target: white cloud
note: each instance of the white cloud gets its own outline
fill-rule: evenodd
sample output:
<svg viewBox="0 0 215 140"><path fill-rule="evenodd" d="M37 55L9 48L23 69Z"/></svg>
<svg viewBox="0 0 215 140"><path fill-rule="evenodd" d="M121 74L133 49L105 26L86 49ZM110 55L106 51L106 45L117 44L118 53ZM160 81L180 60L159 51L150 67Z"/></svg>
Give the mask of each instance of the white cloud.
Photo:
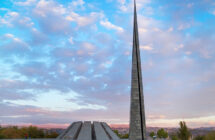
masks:
<svg viewBox="0 0 215 140"><path fill-rule="evenodd" d="M74 6L80 6L78 5L82 6L86 3L82 0L75 0L77 1L73 1L72 4Z"/></svg>
<svg viewBox="0 0 215 140"><path fill-rule="evenodd" d="M88 25L93 23L97 21L96 20L99 18L102 18L104 15L101 13L99 13L93 12L88 15L84 16L82 16L74 12L71 12L70 15L69 14L66 18L66 20L71 21L77 22L78 26L80 27Z"/></svg>
<svg viewBox="0 0 215 140"><path fill-rule="evenodd" d="M178 122L180 122L182 120L186 122L189 127L193 128L201 126L202 127L214 126L215 122L214 123L215 116L200 117L196 118L198 117L189 118L185 118L181 119L183 118L170 119L162 118L163 117L159 118L158 119L159 115L156 119L151 119L150 116L147 123L149 126L164 127L174 127L178 126Z"/></svg>
<svg viewBox="0 0 215 140"><path fill-rule="evenodd" d="M19 15L19 13L15 12L8 12L8 15L12 17L18 17Z"/></svg>
<svg viewBox="0 0 215 140"><path fill-rule="evenodd" d="M140 49L143 50L148 51L152 51L154 49L150 46L152 45L146 45L144 46L140 46Z"/></svg>
<svg viewBox="0 0 215 140"><path fill-rule="evenodd" d="M172 32L174 30L173 27L170 27L168 30L168 32Z"/></svg>
<svg viewBox="0 0 215 140"><path fill-rule="evenodd" d="M29 17L22 17L24 18L20 18L18 22L19 22L19 24L24 26L27 27L32 27L34 24Z"/></svg>
<svg viewBox="0 0 215 140"><path fill-rule="evenodd" d="M9 33L4 35L7 39L11 39L15 41L16 42L24 43L25 44L22 40L16 37L12 34Z"/></svg>
<svg viewBox="0 0 215 140"><path fill-rule="evenodd" d="M15 2L16 5L23 6L30 6L36 3L38 1L36 0L27 0L23 2Z"/></svg>
<svg viewBox="0 0 215 140"><path fill-rule="evenodd" d="M189 23L181 23L178 27L177 29L179 30L183 30L191 27L191 24Z"/></svg>
<svg viewBox="0 0 215 140"><path fill-rule="evenodd" d="M70 26L70 22L69 21L65 19L65 17L67 14L67 8L60 4L54 1L52 1L40 0L37 4L37 5L33 10L33 18L37 18L35 19L38 20L38 23L43 32L47 34L47 33L56 34L70 34L72 31L72 26Z"/></svg>
<svg viewBox="0 0 215 140"><path fill-rule="evenodd" d="M69 44L74 44L73 39L73 37L71 37L67 40L71 43Z"/></svg>
<svg viewBox="0 0 215 140"><path fill-rule="evenodd" d="M92 44L87 42L83 42L85 43L82 43L83 48L84 48L89 51L92 50L94 50L96 47Z"/></svg>
<svg viewBox="0 0 215 140"><path fill-rule="evenodd" d="M9 9L5 8L0 8L0 11L9 11Z"/></svg>
<svg viewBox="0 0 215 140"><path fill-rule="evenodd" d="M19 52L23 53L28 50L29 50L29 46L28 43L27 43L23 40L21 38L17 37L14 35L10 33L7 33L0 37L0 41L4 44L0 47L5 51L8 51L11 55L14 52L19 53Z"/></svg>
<svg viewBox="0 0 215 140"><path fill-rule="evenodd" d="M95 54L96 48L97 47L93 44L88 42L84 42L80 44L80 49L77 51L77 55L82 56L91 55Z"/></svg>
<svg viewBox="0 0 215 140"><path fill-rule="evenodd" d="M46 15L50 13L56 15L62 15L66 13L66 9L62 6L64 5L58 4L52 1L40 0L37 4L36 9L33 11L38 15L39 15L43 17L44 17L48 16Z"/></svg>
<svg viewBox="0 0 215 140"><path fill-rule="evenodd" d="M215 15L215 10L211 13L214 15Z"/></svg>
<svg viewBox="0 0 215 140"><path fill-rule="evenodd" d="M113 29L119 32L123 32L124 30L122 27L115 25L110 22L106 19L107 20L100 21L100 24L106 28L109 29Z"/></svg>
<svg viewBox="0 0 215 140"><path fill-rule="evenodd" d="M164 24L152 18L150 18L140 15L138 15L139 22L138 27L139 25L139 30L140 44L142 44L146 46L141 46L141 49L145 51L151 51L153 50L153 53L157 53L164 54L164 55L176 53L175 48L178 50L180 47L181 42L182 42L180 34L176 33L174 32L176 32L172 26L166 26L169 28L164 28L160 26L160 25ZM152 47L153 44L153 48Z"/></svg>
<svg viewBox="0 0 215 140"><path fill-rule="evenodd" d="M78 100L79 96L78 94L73 91L71 91L65 94L64 92L64 94L59 91L55 90L50 90L49 92L43 93L39 93L36 100L5 100L2 102L9 102L18 105L25 105L34 106L40 108L47 109L51 111L73 111L83 109L101 110L105 110L108 109L104 106L95 104L80 104L77 102L72 101L74 102L69 101L69 99ZM50 98L51 97L53 98Z"/></svg>
<svg viewBox="0 0 215 140"><path fill-rule="evenodd" d="M14 38L14 36L15 35L11 34L7 33L9 34L5 34L5 37L10 38Z"/></svg>
<svg viewBox="0 0 215 140"><path fill-rule="evenodd" d="M181 44L177 46L173 49L176 51L178 51L180 49L184 48L184 44Z"/></svg>
<svg viewBox="0 0 215 140"><path fill-rule="evenodd" d="M117 1L119 4L119 10L123 12L131 12L133 9L134 5L133 0L128 2L125 0L117 0ZM148 10L149 10L149 7L145 7L145 5L151 2L151 0L140 0L142 1L138 0L140 1L136 1L137 10L144 8L143 7ZM151 10L150 11L151 13Z"/></svg>
<svg viewBox="0 0 215 140"><path fill-rule="evenodd" d="M34 24L31 19L31 18L23 16L20 13L12 11L7 11L7 12L4 17L1 18L0 16L0 24L9 26L10 27L18 27L23 28L28 27L26 28L31 27L34 25Z"/></svg>
<svg viewBox="0 0 215 140"><path fill-rule="evenodd" d="M9 22L6 20L0 17L0 26L3 25L11 26L10 22Z"/></svg>
<svg viewBox="0 0 215 140"><path fill-rule="evenodd" d="M147 32L147 29L145 28L139 28L139 32Z"/></svg>
<svg viewBox="0 0 215 140"><path fill-rule="evenodd" d="M126 2L126 0L116 0L121 4L125 4Z"/></svg>

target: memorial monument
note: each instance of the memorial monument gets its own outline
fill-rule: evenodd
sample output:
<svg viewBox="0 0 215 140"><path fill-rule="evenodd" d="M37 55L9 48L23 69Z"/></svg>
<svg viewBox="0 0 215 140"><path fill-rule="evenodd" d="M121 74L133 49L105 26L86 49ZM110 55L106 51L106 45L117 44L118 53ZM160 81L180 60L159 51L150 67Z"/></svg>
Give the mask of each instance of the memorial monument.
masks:
<svg viewBox="0 0 215 140"><path fill-rule="evenodd" d="M130 110L130 125L129 136L129 140L146 140L146 134L145 115L143 92L142 80L141 65L140 53L139 44L138 31L137 18L136 5L136 1L134 0L134 17L133 38L132 60L132 70L131 89ZM119 140L118 136L116 135L106 123L102 122L93 122L91 125L91 122L73 122L57 139L83 140Z"/></svg>
<svg viewBox="0 0 215 140"><path fill-rule="evenodd" d="M129 140L146 140L146 133L145 114L144 104L143 93L142 74L141 71L141 62L139 44L138 29L137 18L136 5L136 1L134 0L134 14L133 41L132 60L132 69L131 88L130 108L130 123L129 136Z"/></svg>

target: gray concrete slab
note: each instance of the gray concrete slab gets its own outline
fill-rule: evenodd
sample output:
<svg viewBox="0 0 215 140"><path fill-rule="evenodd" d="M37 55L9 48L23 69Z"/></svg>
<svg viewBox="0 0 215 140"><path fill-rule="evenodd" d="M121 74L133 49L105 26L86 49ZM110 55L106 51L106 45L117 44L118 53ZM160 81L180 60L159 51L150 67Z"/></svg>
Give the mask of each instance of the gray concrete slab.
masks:
<svg viewBox="0 0 215 140"><path fill-rule="evenodd" d="M71 140L72 140L76 139L78 135L82 125L82 122L74 122L74 123L71 128L68 132L68 133L63 137L67 139L67 138Z"/></svg>
<svg viewBox="0 0 215 140"><path fill-rule="evenodd" d="M102 123L97 122L93 122L94 129L95 133L95 136L96 140L110 140L109 136L107 134L103 128L101 124Z"/></svg>
<svg viewBox="0 0 215 140"><path fill-rule="evenodd" d="M98 122L93 122L91 125L91 122L87 121L89 122L83 122L85 123L79 122L75 122L66 129L57 139L61 139L76 140L119 140L119 138L112 130L108 125L107 123L103 122L104 123Z"/></svg>
<svg viewBox="0 0 215 140"><path fill-rule="evenodd" d="M71 128L73 124L73 122L69 127L60 134L57 138L58 139L62 139L68 132Z"/></svg>
<svg viewBox="0 0 215 140"><path fill-rule="evenodd" d="M87 121L89 122L84 122L82 126L79 134L77 140L92 140L92 131L91 122Z"/></svg>
<svg viewBox="0 0 215 140"><path fill-rule="evenodd" d="M103 122L101 123L103 127L106 131L112 140L119 140L119 138L112 130L108 125L107 123Z"/></svg>

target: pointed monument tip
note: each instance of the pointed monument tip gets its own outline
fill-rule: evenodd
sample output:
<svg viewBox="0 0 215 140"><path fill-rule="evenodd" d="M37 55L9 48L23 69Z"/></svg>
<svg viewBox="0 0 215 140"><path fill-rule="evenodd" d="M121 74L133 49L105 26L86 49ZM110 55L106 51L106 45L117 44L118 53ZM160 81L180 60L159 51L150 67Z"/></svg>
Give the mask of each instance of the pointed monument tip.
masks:
<svg viewBox="0 0 215 140"><path fill-rule="evenodd" d="M134 15L136 12L136 0L134 0Z"/></svg>

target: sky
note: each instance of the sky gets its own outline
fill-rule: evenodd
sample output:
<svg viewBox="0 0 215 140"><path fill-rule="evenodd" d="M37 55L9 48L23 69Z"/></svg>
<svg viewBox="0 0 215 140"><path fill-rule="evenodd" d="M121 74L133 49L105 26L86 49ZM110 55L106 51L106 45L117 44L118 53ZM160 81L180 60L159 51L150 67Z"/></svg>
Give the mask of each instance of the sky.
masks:
<svg viewBox="0 0 215 140"><path fill-rule="evenodd" d="M75 121L104 121L110 124L129 124L131 68L132 37L133 23L133 0L0 0L0 7L0 125L35 125L43 127L65 127ZM209 0L137 0L138 21L144 95L147 126L166 127L178 127L179 121L186 121L189 127L208 127L215 126L215 47L215 1Z"/></svg>

